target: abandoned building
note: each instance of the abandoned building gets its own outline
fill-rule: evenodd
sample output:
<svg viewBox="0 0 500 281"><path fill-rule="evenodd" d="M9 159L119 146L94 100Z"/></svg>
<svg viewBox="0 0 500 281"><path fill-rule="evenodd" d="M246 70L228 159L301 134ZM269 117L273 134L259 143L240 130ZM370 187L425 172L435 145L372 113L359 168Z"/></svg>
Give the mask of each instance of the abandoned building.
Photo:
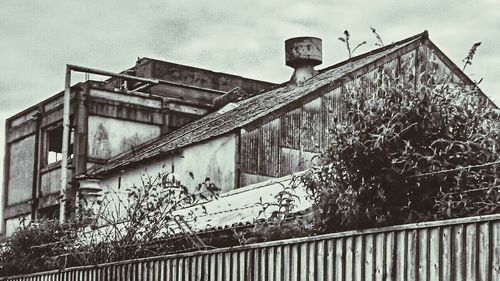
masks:
<svg viewBox="0 0 500 281"><path fill-rule="evenodd" d="M77 189L90 184L103 190L136 185L144 171L153 174L166 169L176 174L184 185L192 187L207 177L220 188L223 195L208 212L209 225L224 227L247 219L254 199L271 194L279 182L291 180L289 175L305 170L313 165L316 156L327 148L331 137L330 130L343 116L340 98L343 90L360 83L370 91L380 75L397 75L416 84L420 73L427 70L435 71L444 80L446 76L454 83L474 85L472 81L429 40L427 31L319 70L313 68L322 63L321 40L313 37L292 38L285 42L286 64L295 70L291 80L280 85L146 58L139 59L134 66L120 74L158 80L157 84L136 81L117 76L103 82L88 81L71 86L68 186L68 196L75 196ZM22 219L34 219L44 217L57 217L60 189L62 145L63 94L60 93L9 118L6 123L6 147L4 175L3 229L6 234L12 233ZM230 205L235 211L219 212ZM249 204L247 208L235 208L239 205Z"/></svg>
<svg viewBox="0 0 500 281"><path fill-rule="evenodd" d="M217 109L214 101L236 87L242 92L257 93L274 85L274 84L222 73L145 58L137 60L136 65L122 72L140 77L153 78L161 81L156 85L138 83L112 78L103 82L91 81L76 84L71 87L71 133L69 149L69 170L70 185L77 184L74 180L76 175L85 173L88 167L104 164L111 158L121 153L132 149L144 142L165 135L202 116ZM6 121L6 146L4 178L4 220L6 233L11 233L21 218L57 217L61 168L62 146L63 93L62 92L17 114Z"/></svg>

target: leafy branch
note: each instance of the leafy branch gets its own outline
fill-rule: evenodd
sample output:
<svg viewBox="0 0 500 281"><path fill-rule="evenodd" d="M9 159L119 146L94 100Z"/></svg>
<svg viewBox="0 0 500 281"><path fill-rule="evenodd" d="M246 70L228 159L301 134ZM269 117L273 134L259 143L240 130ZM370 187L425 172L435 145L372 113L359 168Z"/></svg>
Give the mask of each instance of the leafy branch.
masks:
<svg viewBox="0 0 500 281"><path fill-rule="evenodd" d="M376 41L375 45L380 47L384 46L384 44L380 36L377 32L375 28L371 26L370 27L371 31L375 36L377 40L377 43Z"/></svg>
<svg viewBox="0 0 500 281"><path fill-rule="evenodd" d="M345 30L343 34L343 37L338 37L338 40L344 43L346 46L348 53L349 58L351 58L354 53L358 48L367 43L368 42L364 41L356 45L356 46L351 52L350 39L350 32L349 34L348 30Z"/></svg>
<svg viewBox="0 0 500 281"><path fill-rule="evenodd" d="M463 65L462 71L466 71L465 70L468 65L472 65L472 61L476 52L478 47L483 43L481 42L475 42L468 52L467 56L462 60L464 63L464 67Z"/></svg>

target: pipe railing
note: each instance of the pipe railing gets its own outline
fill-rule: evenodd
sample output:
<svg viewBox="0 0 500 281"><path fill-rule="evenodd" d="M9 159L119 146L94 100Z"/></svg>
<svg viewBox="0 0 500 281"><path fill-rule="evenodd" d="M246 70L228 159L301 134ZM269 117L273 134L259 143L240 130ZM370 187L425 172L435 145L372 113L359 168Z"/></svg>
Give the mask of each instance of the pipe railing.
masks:
<svg viewBox="0 0 500 281"><path fill-rule="evenodd" d="M68 178L67 168L68 170L69 144L70 120L70 103L71 81L71 71L77 72L88 73L122 79L147 83L156 85L161 83L158 79L152 79L117 73L75 65L67 64L66 67L64 96L63 103L63 125L62 148L61 174L60 183L60 209L59 220L63 222L66 218L67 190Z"/></svg>

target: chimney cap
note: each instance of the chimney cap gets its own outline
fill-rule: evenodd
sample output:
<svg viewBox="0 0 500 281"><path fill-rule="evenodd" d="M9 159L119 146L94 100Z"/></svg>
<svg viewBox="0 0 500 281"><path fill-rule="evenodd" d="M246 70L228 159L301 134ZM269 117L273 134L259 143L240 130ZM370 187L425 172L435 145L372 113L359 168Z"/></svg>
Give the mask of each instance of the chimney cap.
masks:
<svg viewBox="0 0 500 281"><path fill-rule="evenodd" d="M303 36L304 37L298 37L292 38L285 40L285 47L286 65L295 68L301 65L310 65L314 66L322 63L322 41L320 38Z"/></svg>

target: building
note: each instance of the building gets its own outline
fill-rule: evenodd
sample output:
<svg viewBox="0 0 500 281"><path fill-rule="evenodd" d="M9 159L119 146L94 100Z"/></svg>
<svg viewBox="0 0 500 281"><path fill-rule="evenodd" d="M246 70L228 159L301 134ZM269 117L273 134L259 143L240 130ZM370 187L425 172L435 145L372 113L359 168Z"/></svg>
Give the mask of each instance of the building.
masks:
<svg viewBox="0 0 500 281"><path fill-rule="evenodd" d="M315 157L326 149L331 138L330 129L343 117L341 97L342 91L356 85L363 85L368 91L376 86L378 79L385 75L402 77L407 82L419 84L419 74L425 71L434 71L438 84L447 80L453 83L468 85L475 84L429 40L427 32L416 35L317 71L313 68L321 62L321 39L308 37L295 38L286 41L286 64L295 69L291 80L279 85L147 59L139 60L136 66L124 72L135 76L162 79L162 84L149 85L113 78L103 83L90 81L72 86L72 146L70 195L74 197L75 190L89 180L102 189L119 188L138 184L143 173L155 174L166 169L177 175L186 186L193 186L209 177L226 195L214 205L211 226L227 227L234 223L252 219L234 207L275 192L277 182L289 180L289 175L305 170L314 164ZM5 194L4 221L8 233L18 225L20 218L36 218L57 212L60 170L57 162L60 157L62 100L61 93L7 120L7 146L4 190ZM232 201L234 211L225 210L223 217L217 217L224 204ZM33 181L15 172L20 170L33 174Z"/></svg>
<svg viewBox="0 0 500 281"><path fill-rule="evenodd" d="M274 85L270 83L147 58L138 59L134 66L122 72L121 74L159 80L157 84L129 81L117 78L111 78L103 82L89 81L71 86L71 105L70 113L71 133L69 149L69 196L75 197L75 176L86 172L87 168L95 165L104 164L113 156L132 149L149 140L165 135L202 116L217 109L216 99L236 88L241 92L257 93ZM3 222L7 233L11 233L17 226L20 219L32 219L44 217L58 217L61 169L62 145L63 91L7 119L6 124L6 147L4 163L4 183Z"/></svg>

